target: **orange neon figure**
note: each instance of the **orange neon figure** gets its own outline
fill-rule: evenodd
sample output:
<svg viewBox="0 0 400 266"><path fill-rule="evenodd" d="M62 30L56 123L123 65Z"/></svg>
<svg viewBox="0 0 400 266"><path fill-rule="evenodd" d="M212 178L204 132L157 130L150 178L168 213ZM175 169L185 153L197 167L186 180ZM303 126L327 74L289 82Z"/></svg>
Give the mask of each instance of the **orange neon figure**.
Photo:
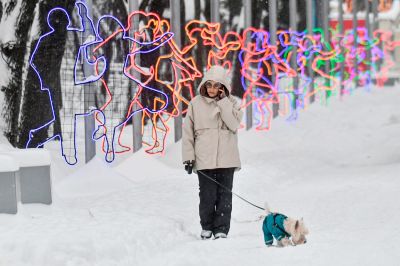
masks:
<svg viewBox="0 0 400 266"><path fill-rule="evenodd" d="M162 106L166 106L166 100L159 96L155 96L152 101L146 104L152 104L151 113L148 108L144 109L144 103L142 97L144 87L150 86L155 87L159 90L166 92L165 83L157 79L158 71L159 51L150 54L146 53L142 54L134 52L140 51L141 47L138 47L136 43L131 49L131 53L128 61L129 64L124 71L132 80L136 80L135 75L139 76L141 80L138 84L138 88L129 107L127 117L131 114L134 107L143 109L141 113L142 117L141 121L142 136L144 136L146 127L151 128L151 133L152 143L143 138L143 144L149 147L144 150L149 154L162 153L164 148L164 142L167 136L169 129L164 120ZM145 13L141 11L133 11L128 17L128 22L127 31L134 35L131 37L149 42L160 38L166 31L162 30L164 21L156 13ZM147 19L147 24L136 31L131 30L133 22L136 18L139 22ZM145 67L138 65L139 60L138 56L144 56L148 65ZM172 40L168 39L162 46L167 48ZM148 98L149 94L143 96ZM158 42L153 45L160 45ZM148 118L146 126L146 117ZM150 57L151 62L148 61ZM156 112L153 111L160 110Z"/></svg>
<svg viewBox="0 0 400 266"><path fill-rule="evenodd" d="M164 152L165 140L170 129L166 126L170 119L178 116L182 114L178 105L182 105L182 109L186 110L185 106L187 106L194 95L193 83L195 79L202 76L195 63L193 57L187 56L192 46L187 49L180 49L173 38L171 39L164 48L164 55L159 56L155 65L155 79L168 93L172 99L170 108L168 108L159 113L155 113L150 115L153 122L152 135L152 143L148 142L143 143L151 147L145 151L151 154ZM162 19L161 24L161 32L170 32L170 26L168 21ZM166 80L165 74L160 71L162 69L168 69L171 75L170 80ZM189 96L189 98L185 98L183 89L186 89Z"/></svg>
<svg viewBox="0 0 400 266"><path fill-rule="evenodd" d="M233 53L241 49L241 37L238 33L231 31L227 32L224 36L221 35L220 30L220 23L212 23L196 20L192 20L187 24L185 28L187 36L189 37L190 43L184 50L190 49L194 44L199 44L199 37L201 41L201 45L209 48L207 59L207 69L213 65L221 65L230 71L232 67L232 63L231 60Z"/></svg>

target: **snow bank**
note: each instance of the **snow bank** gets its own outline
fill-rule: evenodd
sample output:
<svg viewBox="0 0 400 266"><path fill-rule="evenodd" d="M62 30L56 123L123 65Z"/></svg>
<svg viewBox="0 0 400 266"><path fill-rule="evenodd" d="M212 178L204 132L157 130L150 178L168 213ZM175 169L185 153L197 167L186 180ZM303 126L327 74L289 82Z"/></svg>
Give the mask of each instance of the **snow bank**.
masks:
<svg viewBox="0 0 400 266"><path fill-rule="evenodd" d="M59 182L55 188L56 192L60 197L65 198L83 197L87 196L108 194L125 189L131 185L127 179L119 174L100 158L96 158L82 167Z"/></svg>
<svg viewBox="0 0 400 266"><path fill-rule="evenodd" d="M17 162L12 157L0 154L0 173L3 172L15 172L19 170L19 167Z"/></svg>
<svg viewBox="0 0 400 266"><path fill-rule="evenodd" d="M4 133L0 132L0 154L3 151L7 151L13 149L12 145L11 145L3 134ZM1 126L0 128L1 130Z"/></svg>
<svg viewBox="0 0 400 266"><path fill-rule="evenodd" d="M44 149L15 149L15 148L3 150L2 149L0 145L0 154L5 154L13 158L18 163L20 167L30 167L43 166L50 165L51 163L50 152Z"/></svg>

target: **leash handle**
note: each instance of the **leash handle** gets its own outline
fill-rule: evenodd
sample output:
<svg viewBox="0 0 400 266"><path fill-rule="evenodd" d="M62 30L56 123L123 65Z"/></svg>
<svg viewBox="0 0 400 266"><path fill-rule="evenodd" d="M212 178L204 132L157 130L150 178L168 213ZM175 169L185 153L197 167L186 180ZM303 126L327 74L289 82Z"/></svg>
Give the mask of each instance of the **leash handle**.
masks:
<svg viewBox="0 0 400 266"><path fill-rule="evenodd" d="M266 210L265 209L247 200L234 192L228 188L212 178L202 171L198 170L196 171L199 172L203 175L210 180L214 182L223 188L228 191L232 194L236 196L240 199L253 206L259 209L264 210Z"/></svg>

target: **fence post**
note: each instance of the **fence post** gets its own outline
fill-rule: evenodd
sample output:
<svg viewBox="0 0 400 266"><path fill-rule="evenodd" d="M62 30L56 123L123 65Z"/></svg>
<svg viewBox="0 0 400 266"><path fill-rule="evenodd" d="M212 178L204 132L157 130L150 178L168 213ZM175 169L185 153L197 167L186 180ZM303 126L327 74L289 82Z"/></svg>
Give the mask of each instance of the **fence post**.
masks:
<svg viewBox="0 0 400 266"><path fill-rule="evenodd" d="M276 46L277 40L277 0L270 0L268 1L269 5L269 12L268 10L269 18L269 27L270 39L270 43L272 46ZM279 101L278 100L275 104L274 102L272 108L273 112L273 118L277 117L279 114ZM275 84L276 79L278 78L274 68L272 68L272 72L271 79L272 84ZM277 99L279 99L279 95L277 95Z"/></svg>
<svg viewBox="0 0 400 266"><path fill-rule="evenodd" d="M330 10L329 4L329 0L322 0L322 25L324 33L324 40L326 43L330 43L329 20L330 20L329 15L329 8ZM329 75L330 69L330 63L328 60L325 66L325 72L328 76ZM332 93L331 91L326 91L325 94L326 100L329 98ZM330 83L326 85L328 85L331 89L332 83L331 85L330 79L325 79L325 83Z"/></svg>
<svg viewBox="0 0 400 266"><path fill-rule="evenodd" d="M369 9L370 11L370 4L369 0L364 0L365 6L365 11L366 15L365 20L365 26L367 33L367 42L370 43L371 41L372 34L371 33L371 29L370 14ZM371 52L370 48L368 47L367 53L366 51L367 62L371 62L372 55ZM371 72L372 68L371 64L370 64L365 71L366 71L368 78L368 80L371 80ZM368 86L370 85L369 83Z"/></svg>
<svg viewBox="0 0 400 266"><path fill-rule="evenodd" d="M219 23L220 21L219 10L220 12L220 1L218 0L212 0L211 3L210 9L211 15L210 13L211 22L215 23Z"/></svg>
<svg viewBox="0 0 400 266"><path fill-rule="evenodd" d="M373 31L377 30L379 28L378 13L378 1L372 1L372 6L373 20L372 27Z"/></svg>
<svg viewBox="0 0 400 266"><path fill-rule="evenodd" d="M307 0L306 5L306 18L307 30L309 35L313 35L314 22L315 22L313 18L313 0ZM311 82L308 89L311 95L310 99L310 103L313 103L315 100L315 95L313 94L314 90L314 73L313 71L311 62L313 62L313 57L311 54L308 65L308 71L309 77L311 80Z"/></svg>
<svg viewBox="0 0 400 266"><path fill-rule="evenodd" d="M372 1L372 9L373 15L372 30L371 34L373 37L374 32L379 28L378 11L378 1ZM378 61L374 62L375 66L374 66L377 73L380 68L381 62L380 60L376 60ZM381 43L379 46L380 49L382 49Z"/></svg>
<svg viewBox="0 0 400 266"><path fill-rule="evenodd" d="M292 105L293 109L297 109L298 92L299 82L297 70L297 50L296 46L291 46L294 48L292 52L291 60L290 61L290 65L292 69L296 70L296 76L292 79L293 83L293 100ZM293 32L297 32L297 5L296 0L290 0L289 5L290 9L289 10L289 17L290 31Z"/></svg>
<svg viewBox="0 0 400 266"><path fill-rule="evenodd" d="M371 5L369 0L364 0L365 4L366 16L366 28L368 33L368 37L369 39L372 35L371 34L371 26L372 26L370 18L370 9Z"/></svg>
<svg viewBox="0 0 400 266"><path fill-rule="evenodd" d="M338 22L339 28L340 39L341 41L344 35L343 19L344 13L343 4L343 0L339 0L339 20ZM343 80L344 82L344 74L345 64L344 60L342 61L340 65L340 96L342 97L344 94L344 85ZM340 49L341 54L342 52L342 56L344 56L343 49L344 48L341 44L341 42L339 43Z"/></svg>
<svg viewBox="0 0 400 266"><path fill-rule="evenodd" d="M353 22L353 40L354 52L356 51L357 47L357 33L358 21L357 14L358 8L357 4L358 0L352 0L352 4ZM357 59L357 55L355 52L354 65L354 72L356 76L355 81L355 85L354 83L355 89L357 86L357 80L358 70Z"/></svg>
<svg viewBox="0 0 400 266"><path fill-rule="evenodd" d="M247 28L251 26L252 17L251 16L251 0L243 0L244 10L244 27ZM246 108L246 130L248 130L252 128L253 124L253 105L251 102ZM250 102L251 100L251 96L247 94L246 102ZM243 36L246 37L247 42L250 38L250 36ZM248 83L248 81L245 81L247 85L248 85ZM247 89L250 89L249 86L247 86Z"/></svg>
<svg viewBox="0 0 400 266"><path fill-rule="evenodd" d="M180 0L170 0L171 20L171 27L173 34L174 32L174 37L173 37L175 42L178 47L181 47L181 13L180 8L181 10ZM174 126L175 138L175 142L178 142L182 137L182 104L180 101L177 106L179 114L178 116L174 118ZM177 76L178 77L180 76L180 72L178 69Z"/></svg>
<svg viewBox="0 0 400 266"><path fill-rule="evenodd" d="M133 147L132 151L135 152L142 148L142 121L141 116L144 114L141 112L139 112L132 116L133 143ZM139 16L134 16L134 20L130 30L131 37L135 37L134 36L135 31L139 29ZM130 13L139 9L138 0L129 0L129 13ZM131 86L130 86L132 98L138 90L138 84L134 82L130 81ZM141 76L138 72L133 70L132 67L131 73L136 79L140 80ZM135 63L140 65L140 55L136 53L135 58ZM136 102L133 107L133 112L137 111L140 108Z"/></svg>
<svg viewBox="0 0 400 266"><path fill-rule="evenodd" d="M93 133L95 129L95 120L94 115L84 116L85 140L85 162L88 163L96 154L96 148L94 140L92 138ZM84 84L84 109L87 113L92 106L94 106L94 95L90 87L90 84ZM87 77L94 75L94 71L88 64L84 64L84 69L83 67L84 75ZM85 3L88 9L88 13L89 17L92 17L92 0L86 0ZM86 30L83 35L84 41L90 36L90 32ZM83 22L87 24L87 21Z"/></svg>

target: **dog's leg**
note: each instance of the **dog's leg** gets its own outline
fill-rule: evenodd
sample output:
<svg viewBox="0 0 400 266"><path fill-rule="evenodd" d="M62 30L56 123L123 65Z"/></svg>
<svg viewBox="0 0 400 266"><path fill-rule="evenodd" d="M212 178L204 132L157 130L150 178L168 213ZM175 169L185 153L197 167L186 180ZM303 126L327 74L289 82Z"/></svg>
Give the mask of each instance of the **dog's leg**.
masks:
<svg viewBox="0 0 400 266"><path fill-rule="evenodd" d="M283 247L285 247L289 245L290 243L290 239L286 237L282 238L279 242L278 240L278 246Z"/></svg>

